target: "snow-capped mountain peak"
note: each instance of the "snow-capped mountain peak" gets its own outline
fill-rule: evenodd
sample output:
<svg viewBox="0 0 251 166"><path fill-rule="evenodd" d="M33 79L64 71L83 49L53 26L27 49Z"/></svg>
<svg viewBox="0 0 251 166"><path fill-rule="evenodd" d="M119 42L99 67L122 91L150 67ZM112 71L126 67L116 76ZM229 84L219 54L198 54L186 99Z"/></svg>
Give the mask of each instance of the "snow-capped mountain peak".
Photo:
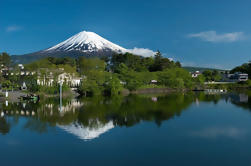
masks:
<svg viewBox="0 0 251 166"><path fill-rule="evenodd" d="M83 31L79 33L60 43L46 50L45 51L45 52L64 51L75 51L86 52L105 51L110 51L122 53L127 52L127 50L126 49L115 44L105 39L93 32L91 32Z"/></svg>
<svg viewBox="0 0 251 166"><path fill-rule="evenodd" d="M149 49L141 48L126 49L107 40L97 34L93 32L91 32L83 31L79 33L60 43L54 46L47 49L19 56L12 56L12 58L13 62L26 64L46 57L66 57L77 58L82 56L89 57L102 57L106 56L109 57L113 55L115 54L113 53L121 53L123 54L128 52L136 55L143 56L147 57L152 56L156 53L155 52Z"/></svg>

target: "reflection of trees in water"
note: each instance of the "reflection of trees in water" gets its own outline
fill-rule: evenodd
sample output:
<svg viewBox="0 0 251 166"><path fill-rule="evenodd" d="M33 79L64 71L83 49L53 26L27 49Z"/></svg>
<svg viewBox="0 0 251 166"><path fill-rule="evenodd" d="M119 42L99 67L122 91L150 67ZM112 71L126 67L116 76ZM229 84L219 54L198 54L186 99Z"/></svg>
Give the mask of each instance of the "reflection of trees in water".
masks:
<svg viewBox="0 0 251 166"><path fill-rule="evenodd" d="M251 91L246 91L248 92L239 93L235 93L229 94L229 96L228 97L232 104L236 105L237 106L245 109L251 111Z"/></svg>
<svg viewBox="0 0 251 166"><path fill-rule="evenodd" d="M28 130L35 131L40 133L44 133L47 132L48 124L49 123L44 123L37 119L33 118L28 118L27 121L24 126L25 129L30 129Z"/></svg>
<svg viewBox="0 0 251 166"><path fill-rule="evenodd" d="M224 99L224 94L213 94L199 93L195 93L196 98L201 102L214 102L212 103L217 104L223 97Z"/></svg>
<svg viewBox="0 0 251 166"><path fill-rule="evenodd" d="M101 102L100 100L90 99L92 101L88 101L88 104L84 107L84 111L79 112L78 121L85 126L94 126L98 122L106 123L113 120L114 125L125 126L132 126L142 121L155 121L159 126L163 120L167 120L175 116L179 116L183 110L189 106L193 102L193 98L188 94L185 95L181 94L171 94L171 95L159 97L158 98L157 102L153 101L151 97L147 97L137 96L136 95L123 98L123 97L114 98L107 101L105 99Z"/></svg>
<svg viewBox="0 0 251 166"><path fill-rule="evenodd" d="M44 132L46 132L48 127L53 127L59 125L66 125L70 124L76 120L78 115L78 109L80 109L80 107L79 102L76 102L76 100L63 100L62 110L60 113L59 109L60 111L59 101L54 99L45 100L40 103L36 110L36 116L28 119L24 127L35 131Z"/></svg>
<svg viewBox="0 0 251 166"><path fill-rule="evenodd" d="M183 111L187 109L193 102L199 103L200 102L213 102L216 104L222 99L228 100L234 97L227 94L219 95L213 95L202 93L187 93L183 94L172 94L160 96L140 96L134 95L125 97L119 96L108 98L101 97L89 98L84 98L79 101L69 99L63 100L64 112L59 112L59 100L55 98L44 100L37 104L31 103L27 103L25 106L20 103L15 103L11 104L7 107L3 107L3 110L9 111L9 116L13 116L13 123L8 123L2 120L0 123L2 123L0 132L4 133L8 133L12 124L18 123L18 120L21 115L20 111L26 111L35 112L34 115L31 113L22 115L27 118L24 128L34 131L41 132L47 132L49 126L65 126L69 125L73 126L77 124L89 130L98 130L107 124L112 122L114 126L125 126L129 127L141 122L142 121L151 121L159 125L164 121L181 115ZM239 103L236 104L232 99L231 102L239 106L248 108L250 111L250 101L244 105ZM19 114L15 113L19 110Z"/></svg>
<svg viewBox="0 0 251 166"><path fill-rule="evenodd" d="M49 98L47 99L42 101L38 103L11 103L10 102L8 106L3 105L3 107L0 111L1 112L3 111L7 116L8 117L12 117L12 121L9 126L11 126L17 124L20 117L25 117L26 121L24 125L24 129L28 129L34 131L41 132L39 133L46 132L47 132L48 127L53 126L57 126L55 125L59 124L63 125L72 123L73 121L77 119L78 111L74 111L80 106L76 104L75 100L68 100L70 99L63 100L63 107L65 108L63 112L59 112L59 99L55 98Z"/></svg>
<svg viewBox="0 0 251 166"><path fill-rule="evenodd" d="M4 135L7 134L10 130L10 124L7 120L6 118L0 118L0 133Z"/></svg>

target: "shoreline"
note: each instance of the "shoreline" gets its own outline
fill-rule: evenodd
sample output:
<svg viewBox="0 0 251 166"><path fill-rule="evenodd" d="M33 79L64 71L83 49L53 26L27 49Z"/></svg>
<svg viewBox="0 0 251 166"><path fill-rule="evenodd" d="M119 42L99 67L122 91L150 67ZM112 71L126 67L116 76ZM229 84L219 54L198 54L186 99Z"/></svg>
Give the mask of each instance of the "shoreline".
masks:
<svg viewBox="0 0 251 166"><path fill-rule="evenodd" d="M130 92L130 94L153 94L162 93L166 93L181 92L186 92L190 90L186 89L180 89L164 88L143 88L145 89L140 89L133 91Z"/></svg>
<svg viewBox="0 0 251 166"><path fill-rule="evenodd" d="M207 87L199 89L182 89L162 88L145 88L132 91L127 90L129 89L125 89L120 93L125 96L132 94L156 94L165 94L179 92L203 92L210 89L221 90L233 91L237 91L250 90L251 88L251 87L247 86L231 87L217 87L211 86L213 87ZM0 102L5 101L7 100L13 102L17 102L21 100L19 98L28 94L32 92L16 91L8 91L8 97L5 97L5 93L4 91L0 91ZM76 97L80 96L77 92L71 91L67 91L62 94L62 97ZM58 97L61 95L57 94L47 94L40 92L41 93L36 93L42 97L40 98L54 97Z"/></svg>
<svg viewBox="0 0 251 166"><path fill-rule="evenodd" d="M4 101L8 100L6 101L17 102L21 100L19 98L22 96L24 96L28 94L28 93L21 91L8 91L8 97L5 96L6 92L1 91L3 90L0 91L1 97L0 97L2 102L2 100Z"/></svg>

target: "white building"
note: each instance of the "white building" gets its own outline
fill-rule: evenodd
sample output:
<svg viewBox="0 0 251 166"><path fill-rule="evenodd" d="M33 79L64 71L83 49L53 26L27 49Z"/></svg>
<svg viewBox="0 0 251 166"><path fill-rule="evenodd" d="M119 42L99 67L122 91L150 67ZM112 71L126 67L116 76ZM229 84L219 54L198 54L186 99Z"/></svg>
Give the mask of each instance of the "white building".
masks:
<svg viewBox="0 0 251 166"><path fill-rule="evenodd" d="M72 87L76 87L80 85L81 81L81 78L80 77L76 77L74 74L65 73L61 73L63 74L58 75L58 80L56 81L60 82L65 83L70 86Z"/></svg>
<svg viewBox="0 0 251 166"><path fill-rule="evenodd" d="M18 66L22 71L24 68L23 64L18 64Z"/></svg>
<svg viewBox="0 0 251 166"><path fill-rule="evenodd" d="M37 79L37 83L38 85L47 86L52 86L55 80L56 82L57 83L63 83L71 87L77 87L79 86L81 82L81 78L80 77L76 77L74 74L66 73L59 74L57 77L54 77L53 73L51 72L49 75L45 76L46 75L42 76L38 76Z"/></svg>
<svg viewBox="0 0 251 166"><path fill-rule="evenodd" d="M194 78L196 78L200 75L201 75L200 71L196 71L194 72L190 75Z"/></svg>
<svg viewBox="0 0 251 166"><path fill-rule="evenodd" d="M243 82L248 81L248 77L249 79L248 74L244 73L237 72L233 74L228 74L228 78L233 81L239 82Z"/></svg>

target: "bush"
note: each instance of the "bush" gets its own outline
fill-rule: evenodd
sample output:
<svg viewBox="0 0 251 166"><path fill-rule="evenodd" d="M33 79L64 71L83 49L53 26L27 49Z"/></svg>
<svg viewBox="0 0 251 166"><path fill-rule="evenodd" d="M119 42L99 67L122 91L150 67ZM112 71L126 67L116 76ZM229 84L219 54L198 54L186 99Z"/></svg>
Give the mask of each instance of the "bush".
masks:
<svg viewBox="0 0 251 166"><path fill-rule="evenodd" d="M113 75L111 79L106 83L105 84L105 94L110 95L115 95L120 94L121 90L122 92L123 87L120 81L116 75Z"/></svg>
<svg viewBox="0 0 251 166"><path fill-rule="evenodd" d="M194 85L194 84L190 75L188 72L181 68L175 68L171 69L168 69L162 72L158 72L158 79L160 84L170 88L178 88L182 89L185 88L189 88L189 89L193 87Z"/></svg>
<svg viewBox="0 0 251 166"><path fill-rule="evenodd" d="M60 85L58 84L56 84L52 86L40 86L36 87L40 90L37 92L41 92L46 94L55 95L60 93ZM69 87L65 84L63 84L62 89L63 93L64 92L69 90Z"/></svg>

